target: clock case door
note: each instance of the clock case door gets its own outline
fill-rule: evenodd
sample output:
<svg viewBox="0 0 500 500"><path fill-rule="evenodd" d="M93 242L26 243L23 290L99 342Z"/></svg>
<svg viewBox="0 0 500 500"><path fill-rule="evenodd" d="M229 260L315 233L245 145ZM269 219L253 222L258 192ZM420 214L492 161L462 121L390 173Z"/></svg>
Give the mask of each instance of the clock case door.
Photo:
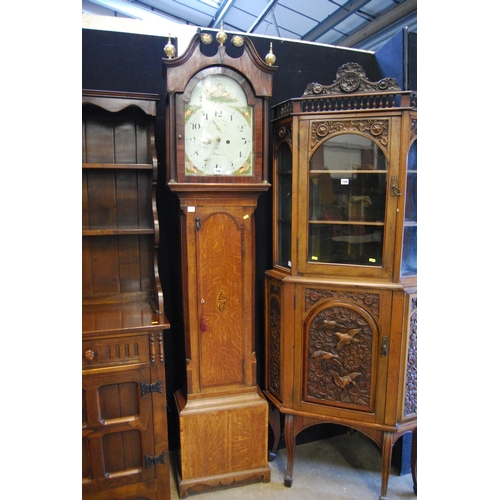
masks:
<svg viewBox="0 0 500 500"><path fill-rule="evenodd" d="M214 197L193 198L181 196L181 222L182 238L187 244L183 246L183 275L187 277L183 291L185 307L184 315L187 367L187 393L193 398L213 397L256 391L256 366L254 340L253 293L249 292L253 287L255 275L253 270L254 252L253 240L254 234L253 212L256 206L256 195L237 197L228 196L226 192Z"/></svg>

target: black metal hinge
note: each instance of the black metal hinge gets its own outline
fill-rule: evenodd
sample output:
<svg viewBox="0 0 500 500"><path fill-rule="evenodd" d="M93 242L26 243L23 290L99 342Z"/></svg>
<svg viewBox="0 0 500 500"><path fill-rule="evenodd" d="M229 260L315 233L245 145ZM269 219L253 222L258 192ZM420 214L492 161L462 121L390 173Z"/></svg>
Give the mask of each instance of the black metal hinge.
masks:
<svg viewBox="0 0 500 500"><path fill-rule="evenodd" d="M166 455L164 451L161 455L155 457L151 457L147 455L145 457L145 467L146 469L151 466L153 465L162 464L166 464Z"/></svg>
<svg viewBox="0 0 500 500"><path fill-rule="evenodd" d="M162 387L161 380L158 380L156 383L152 384L145 384L141 382L140 385L141 392L141 396L154 392L162 393Z"/></svg>

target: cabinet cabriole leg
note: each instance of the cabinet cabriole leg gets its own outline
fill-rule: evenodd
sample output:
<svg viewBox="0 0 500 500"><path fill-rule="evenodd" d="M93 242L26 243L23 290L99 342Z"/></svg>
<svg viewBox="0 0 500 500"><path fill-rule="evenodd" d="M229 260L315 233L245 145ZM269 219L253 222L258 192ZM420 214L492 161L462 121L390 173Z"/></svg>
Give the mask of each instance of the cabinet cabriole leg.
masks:
<svg viewBox="0 0 500 500"><path fill-rule="evenodd" d="M270 462L275 460L281 434L281 429L280 414L279 410L270 403L269 406L269 425L271 428L273 435L273 445L268 454L268 459Z"/></svg>
<svg viewBox="0 0 500 500"><path fill-rule="evenodd" d="M411 470L412 474L413 484L414 493L417 494L417 428L415 428L412 433L413 434L412 438L411 461Z"/></svg>
<svg viewBox="0 0 500 500"><path fill-rule="evenodd" d="M292 479L294 462L296 442L294 430L294 416L288 413L285 418L285 442L287 454L287 466L286 475L284 480L284 484L287 488L292 486L293 478Z"/></svg>
<svg viewBox="0 0 500 500"><path fill-rule="evenodd" d="M388 484L391 464L393 441L393 434L390 432L384 432L382 447L382 469L381 488L381 492L379 500L387 500L387 494Z"/></svg>

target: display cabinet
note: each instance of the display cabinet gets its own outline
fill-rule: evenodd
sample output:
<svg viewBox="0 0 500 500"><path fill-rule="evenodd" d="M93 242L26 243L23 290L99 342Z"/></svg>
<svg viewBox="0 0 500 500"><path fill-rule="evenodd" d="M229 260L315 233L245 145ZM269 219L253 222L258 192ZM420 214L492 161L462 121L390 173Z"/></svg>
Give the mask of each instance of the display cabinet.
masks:
<svg viewBox="0 0 500 500"><path fill-rule="evenodd" d="M405 433L413 433L413 471L416 492L416 335L417 313L416 239L417 229L416 202L416 128L417 118L415 93L401 90L394 79L386 78L372 83L358 64L348 63L339 68L332 85L310 83L302 96L276 105L273 109L273 214L273 269L266 272L266 372L265 393L271 403L270 420L274 433L273 457L278 444L283 413L287 460L286 485L291 487L296 435L313 424L330 422L361 431L382 448L382 477L380 499L386 499L393 443Z"/></svg>
<svg viewBox="0 0 500 500"><path fill-rule="evenodd" d="M163 297L157 269L157 251L159 232L155 199L157 163L154 141L154 125L158 96L89 90L83 92L82 125L82 224L82 385L82 498L95 500L122 499L170 499L170 490L163 332L170 327L163 311Z"/></svg>

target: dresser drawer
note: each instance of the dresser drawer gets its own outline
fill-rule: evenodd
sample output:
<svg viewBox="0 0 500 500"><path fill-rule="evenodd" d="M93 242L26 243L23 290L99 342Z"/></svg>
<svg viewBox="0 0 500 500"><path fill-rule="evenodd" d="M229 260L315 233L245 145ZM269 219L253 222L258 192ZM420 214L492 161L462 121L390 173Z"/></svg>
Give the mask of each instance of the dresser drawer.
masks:
<svg viewBox="0 0 500 500"><path fill-rule="evenodd" d="M85 340L82 343L82 368L87 369L108 366L116 366L129 364L146 363L150 363L149 334L140 335L119 337L111 337L99 339Z"/></svg>

